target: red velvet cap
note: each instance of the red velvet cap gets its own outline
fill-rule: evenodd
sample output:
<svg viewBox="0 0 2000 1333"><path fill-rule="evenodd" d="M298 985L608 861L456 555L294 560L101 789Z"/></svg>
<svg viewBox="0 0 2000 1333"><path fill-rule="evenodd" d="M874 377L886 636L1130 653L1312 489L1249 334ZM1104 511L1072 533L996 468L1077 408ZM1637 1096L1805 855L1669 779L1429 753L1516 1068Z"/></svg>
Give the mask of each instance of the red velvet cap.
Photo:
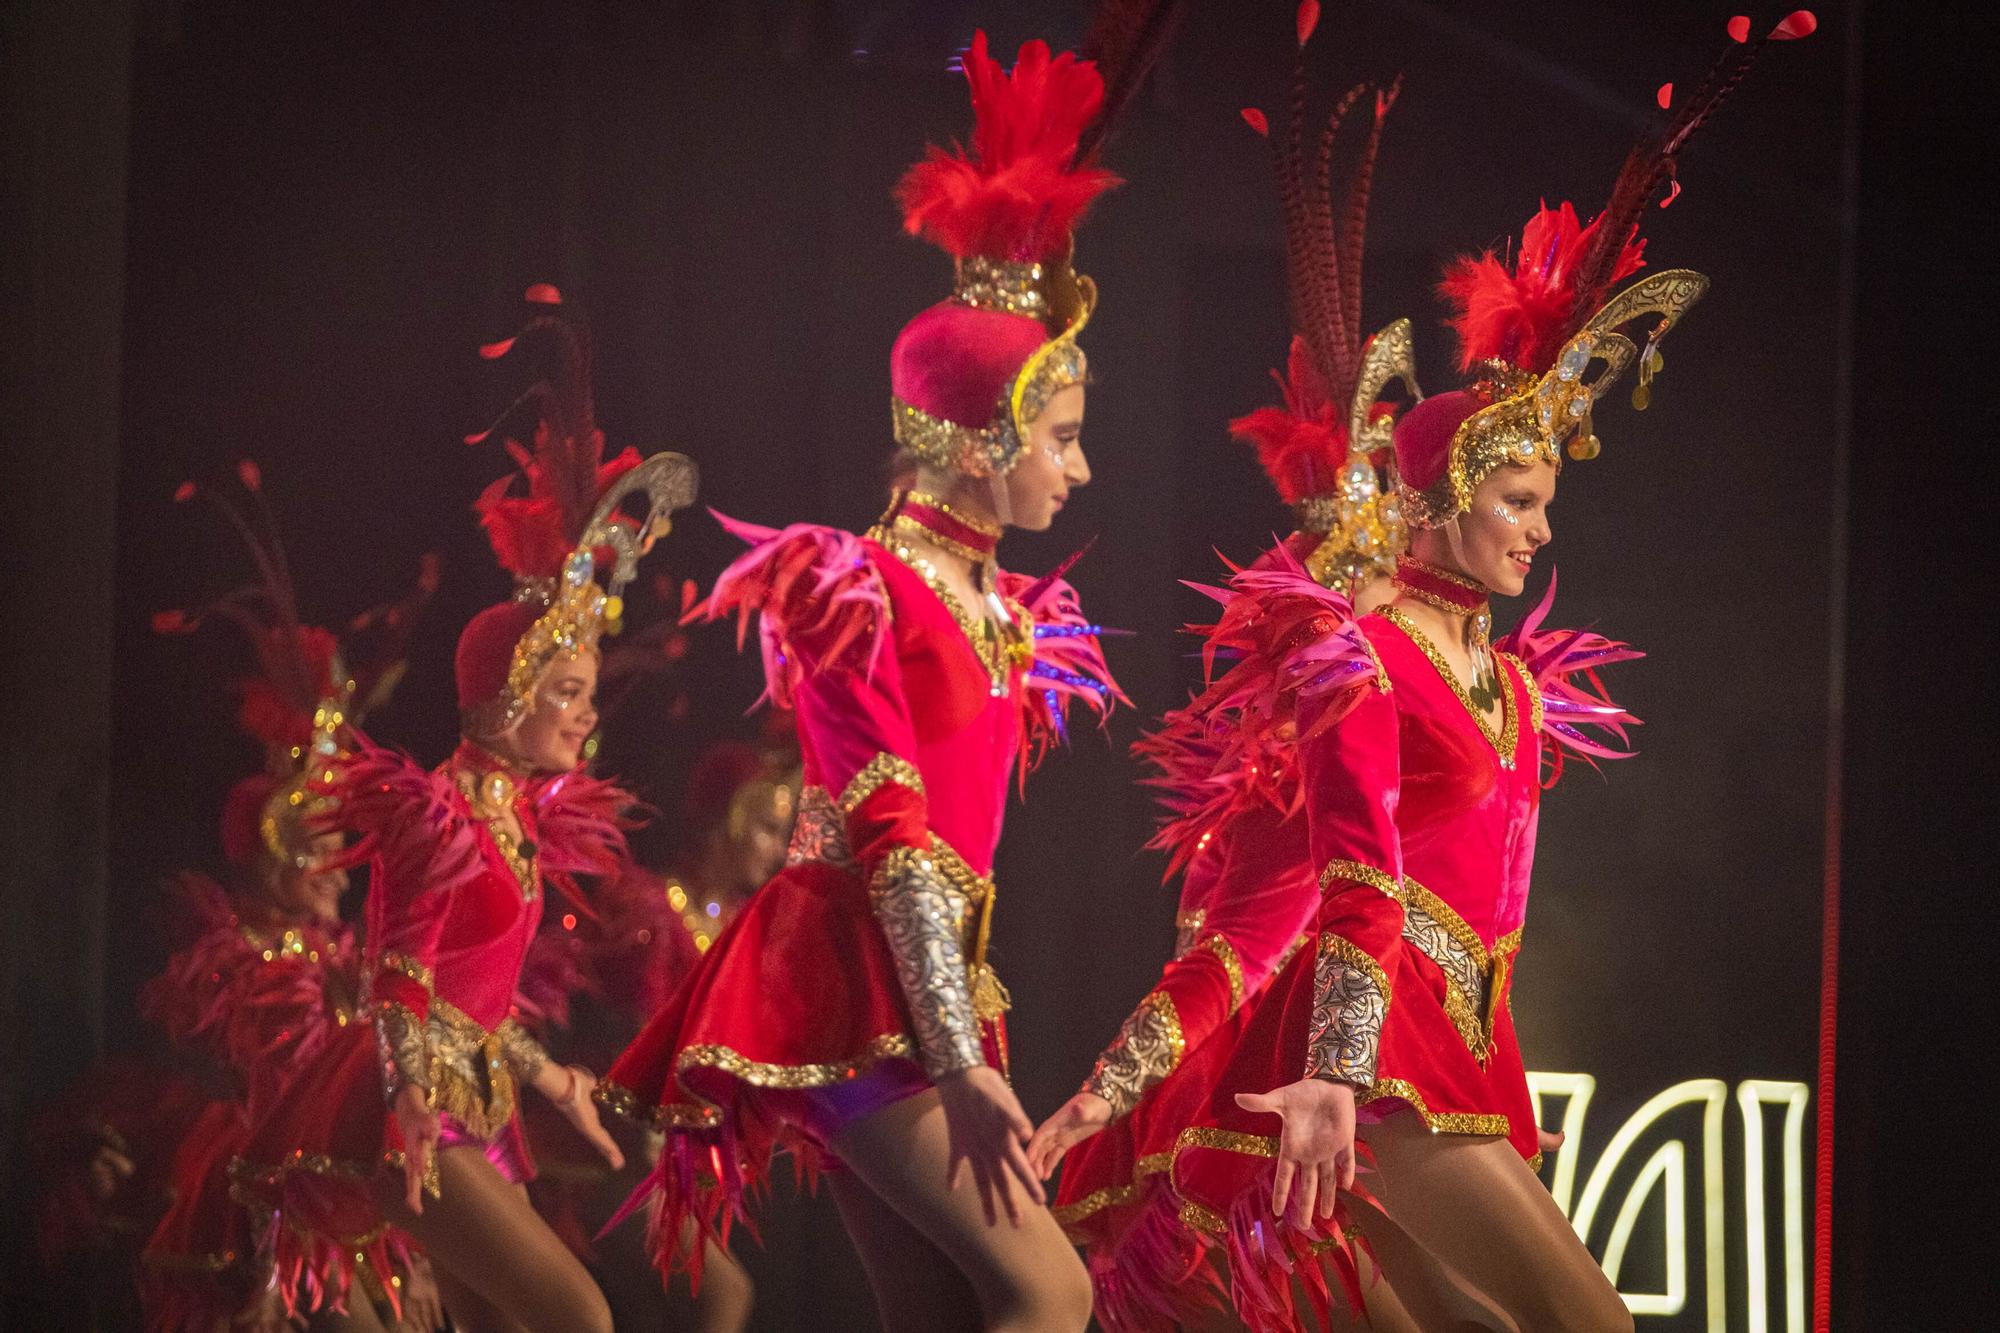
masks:
<svg viewBox="0 0 2000 1333"><path fill-rule="evenodd" d="M282 785L279 778L266 772L242 779L231 788L224 805L220 830L222 852L227 863L238 870L248 868L265 848L261 828L264 806Z"/></svg>
<svg viewBox="0 0 2000 1333"><path fill-rule="evenodd" d="M933 416L973 429L983 428L993 419L1002 394L1008 390L1021 369L1050 336L1036 318L946 301L930 307L906 323L890 354L893 395Z"/></svg>
<svg viewBox="0 0 2000 1333"><path fill-rule="evenodd" d="M539 618L540 610L528 602L510 601L490 606L472 618L460 635L455 654L455 672L459 707L462 713L489 703L505 694L515 646Z"/></svg>
<svg viewBox="0 0 2000 1333"><path fill-rule="evenodd" d="M1459 426L1474 413L1488 405L1485 395L1462 389L1433 395L1406 410L1397 421L1392 439L1398 476L1403 486L1416 491L1426 491L1443 477L1448 463L1452 439Z"/></svg>

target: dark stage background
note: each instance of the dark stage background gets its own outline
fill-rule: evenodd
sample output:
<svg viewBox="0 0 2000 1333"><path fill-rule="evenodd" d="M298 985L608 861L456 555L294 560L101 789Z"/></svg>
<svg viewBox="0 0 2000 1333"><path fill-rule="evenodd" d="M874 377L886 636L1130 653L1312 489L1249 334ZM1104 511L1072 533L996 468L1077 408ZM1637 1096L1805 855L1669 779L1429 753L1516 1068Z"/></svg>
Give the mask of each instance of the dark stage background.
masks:
<svg viewBox="0 0 2000 1333"><path fill-rule="evenodd" d="M308 616L335 619L399 591L426 550L443 554L445 578L400 694L370 729L430 761L451 744L450 643L467 614L505 592L468 509L503 458L459 444L515 387L472 349L512 330L527 283L554 280L595 330L600 410L613 446L674 447L700 460L704 501L745 519L865 525L879 508L887 447L885 353L903 319L947 290L946 261L900 234L888 190L909 160L968 126L962 80L945 66L981 20L1004 50L1035 34L1074 45L1086 5L875 3L269 5L159 0L104 20L131 40L116 480L83 505L86 522L116 529L110 622L109 859L104 892L80 904L69 1040L38 1035L32 1049L72 1073L93 1047L138 1042L132 994L162 959L154 913L164 873L209 861L222 791L254 758L233 736L215 640L157 640L147 620L239 578L240 548L205 515L168 503L175 485L255 456L284 527ZM1649 260L1708 272L1715 288L1674 339L1651 412L1606 407L1602 459L1566 470L1555 518L1560 622L1588 622L1649 652L1611 684L1645 720L1638 759L1569 776L1548 801L1516 1007L1532 1069L1594 1078L1588 1118L1573 1123L1574 1203L1623 1124L1637 1137L1605 1179L1589 1241L1599 1254L1649 1164L1665 1172L1632 1222L1620 1286L1678 1311L1644 1314L1642 1328L1782 1328L1810 1278L1812 1115L1797 1143L1807 1240L1788 1239L1783 1101L1756 1116L1766 1142L1746 1180L1744 1081L1814 1082L1842 425L1842 197L1853 15L1833 4L1812 42L1777 49L1688 156L1677 204L1647 216ZM1263 148L1235 112L1286 95L1292 3L1199 3L1109 160L1130 183L1103 202L1079 240L1079 265L1100 281L1087 440L1097 477L1047 537L1010 537L1006 562L1036 572L1100 535L1074 579L1095 616L1136 633L1111 645L1112 664L1137 706L1044 767L1001 850L997 960L1013 991L1017 1086L1034 1117L1058 1105L1167 955L1174 898L1144 842L1152 815L1124 747L1197 678L1178 627L1206 604L1177 583L1254 553L1287 519L1225 419L1267 402L1286 337L1275 203ZM1376 175L1366 318L1417 317L1425 387L1449 387L1448 342L1427 289L1442 259L1513 233L1541 197L1594 208L1663 80L1691 84L1721 47L1723 11L1710 5L1461 7L1373 0L1331 5L1311 53L1325 88L1405 74ZM687 668L630 695L610 723L604 763L669 810L688 755L708 738L747 731L756 670L719 629L697 633ZM828 1204L781 1206L758 1272L760 1329L867 1327L867 1294ZM653 568L707 582L732 544L698 512L656 551ZM1642 1125L1641 1105L1675 1086L1689 1099ZM1750 1195L1766 1201L1763 1245L1749 1240Z"/></svg>

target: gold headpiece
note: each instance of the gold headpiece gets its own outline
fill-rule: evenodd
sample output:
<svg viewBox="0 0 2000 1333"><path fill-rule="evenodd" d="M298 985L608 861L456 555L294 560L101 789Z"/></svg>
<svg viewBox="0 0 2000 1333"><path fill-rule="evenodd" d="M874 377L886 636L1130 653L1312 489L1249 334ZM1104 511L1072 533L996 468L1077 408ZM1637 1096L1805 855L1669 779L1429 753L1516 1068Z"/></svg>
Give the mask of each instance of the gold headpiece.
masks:
<svg viewBox="0 0 2000 1333"><path fill-rule="evenodd" d="M1324 538L1304 560L1308 573L1324 586L1342 589L1352 596L1373 577L1389 575L1408 541L1397 494L1378 471L1372 457L1390 446L1394 418L1375 412L1384 390L1394 381L1401 381L1415 402L1423 397L1415 376L1413 335L1410 320L1402 317L1373 335L1364 352L1347 418L1347 455L1335 490L1307 497L1294 508L1301 531Z"/></svg>
<svg viewBox="0 0 2000 1333"><path fill-rule="evenodd" d="M974 257L959 260L953 302L966 307L1030 317L1064 331L1041 345L1001 389L991 417L984 426L971 427L937 416L892 394L892 428L896 443L930 467L980 477L1007 476L1022 456L1030 429L1057 391L1087 381L1087 359L1077 340L1098 300L1094 282L1074 272L1067 263L1014 263Z"/></svg>
<svg viewBox="0 0 2000 1333"><path fill-rule="evenodd" d="M484 738L503 734L529 712L536 684L556 660L595 651L604 632L617 633L622 626L622 590L636 574L638 561L671 527L671 513L693 503L698 488L698 468L692 459L675 452L660 452L620 475L602 496L576 547L567 555L559 577L519 580L515 600L545 608L515 644L503 694L468 711L463 723L466 734ZM636 522L620 510L634 494L646 497L646 511ZM596 554L608 548L613 554L609 571L601 570Z"/></svg>
<svg viewBox="0 0 2000 1333"><path fill-rule="evenodd" d="M1414 527L1434 528L1469 508L1473 492L1497 467L1545 461L1560 470L1565 451L1578 461L1596 457L1601 449L1591 415L1595 404L1636 360L1640 372L1632 403L1640 411L1648 405L1652 380L1665 364L1657 348L1667 334L1710 287L1708 278L1692 270L1671 269L1652 274L1615 295L1564 344L1549 371L1538 376L1497 361L1486 363L1477 390L1492 400L1458 425L1451 440L1447 466L1437 482L1422 491L1402 487L1404 515ZM1642 350L1620 329L1645 315L1658 315ZM1595 377L1588 375L1594 362L1602 365Z"/></svg>

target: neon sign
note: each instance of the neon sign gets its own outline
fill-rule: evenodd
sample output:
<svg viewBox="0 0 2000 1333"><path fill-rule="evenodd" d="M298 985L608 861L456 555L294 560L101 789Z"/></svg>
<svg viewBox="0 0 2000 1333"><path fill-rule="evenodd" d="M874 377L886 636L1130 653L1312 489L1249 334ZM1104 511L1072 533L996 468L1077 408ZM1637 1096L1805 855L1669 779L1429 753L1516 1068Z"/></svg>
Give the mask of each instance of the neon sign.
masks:
<svg viewBox="0 0 2000 1333"><path fill-rule="evenodd" d="M1537 1122L1566 1135L1548 1173L1551 1195L1617 1286L1635 1230L1655 1192L1661 1196L1664 1283L1661 1291L1619 1291L1635 1317L1682 1315L1690 1302L1689 1159L1693 1150L1687 1137L1667 1137L1637 1166L1607 1227L1600 1224L1624 1166L1665 1117L1682 1107L1699 1108L1699 1133L1702 1305L1708 1331L1722 1333L1729 1328L1728 1255L1730 1211L1725 1172L1725 1131L1731 1091L1721 1079L1694 1079L1675 1084L1647 1100L1609 1137L1577 1191L1589 1111L1598 1082L1589 1074L1531 1072L1528 1077ZM1782 1316L1786 1333L1803 1333L1806 1324L1803 1128L1810 1089L1797 1081L1747 1080L1736 1086L1735 1100L1741 1124L1741 1240L1745 1274L1744 1325L1751 1333L1766 1333L1773 1327L1771 1228L1769 1217L1767 1107L1784 1108L1780 1137ZM1560 1114L1553 1121L1544 1114L1545 1098L1562 1098Z"/></svg>

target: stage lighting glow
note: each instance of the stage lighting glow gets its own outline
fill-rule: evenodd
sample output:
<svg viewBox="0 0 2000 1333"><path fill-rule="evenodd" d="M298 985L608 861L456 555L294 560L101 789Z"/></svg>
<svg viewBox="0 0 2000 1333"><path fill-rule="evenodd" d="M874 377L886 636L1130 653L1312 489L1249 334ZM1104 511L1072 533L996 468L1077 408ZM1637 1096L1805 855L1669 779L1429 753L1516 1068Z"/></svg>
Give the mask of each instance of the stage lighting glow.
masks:
<svg viewBox="0 0 2000 1333"><path fill-rule="evenodd" d="M1750 1333L1766 1333L1771 1326L1770 1271L1773 1263L1767 1197L1769 1143L1764 1120L1766 1106L1784 1106L1785 1118L1779 1150L1783 1200L1783 1305L1786 1333L1804 1333L1806 1305L1803 1131L1809 1091L1805 1083L1747 1079L1734 1090L1742 1121L1741 1162L1726 1159L1725 1128L1730 1087L1719 1079L1693 1079L1677 1083L1647 1100L1610 1136L1585 1177L1580 1199L1576 1191L1597 1078L1581 1073L1530 1072L1530 1097L1538 1123L1562 1131L1566 1143L1552 1156L1550 1194L1587 1246L1625 1163L1649 1130L1677 1107L1700 1105L1703 1323L1713 1333L1729 1328L1727 1167L1743 1171L1741 1233L1747 1279L1743 1299ZM1665 1279L1662 1291L1620 1293L1635 1317L1678 1315L1688 1309L1691 1259L1688 1220L1688 1140L1676 1136L1657 1146L1632 1177L1598 1255L1608 1277L1617 1284L1637 1224L1656 1191L1661 1196ZM1564 1099L1555 1124L1544 1109L1544 1099Z"/></svg>

